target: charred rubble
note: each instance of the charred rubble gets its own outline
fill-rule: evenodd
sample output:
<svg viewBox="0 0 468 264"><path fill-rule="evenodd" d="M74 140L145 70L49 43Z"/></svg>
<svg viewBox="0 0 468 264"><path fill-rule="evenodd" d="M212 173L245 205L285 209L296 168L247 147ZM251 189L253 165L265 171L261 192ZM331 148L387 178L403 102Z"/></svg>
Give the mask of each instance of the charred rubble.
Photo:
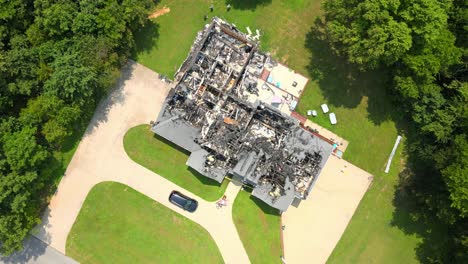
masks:
<svg viewBox="0 0 468 264"><path fill-rule="evenodd" d="M268 56L259 52L256 43L252 42L232 25L216 18L198 36L189 56L176 74L177 84L168 96L156 122L152 125L152 131L162 137L191 152L187 165L201 174L222 183L226 175L234 180L253 187L253 195L273 207L285 212L294 200L305 199L332 151L331 145L302 128L297 120L258 99L253 103L246 100L243 93L256 93L255 81L249 82L249 75L262 74L261 65L271 60Z"/></svg>

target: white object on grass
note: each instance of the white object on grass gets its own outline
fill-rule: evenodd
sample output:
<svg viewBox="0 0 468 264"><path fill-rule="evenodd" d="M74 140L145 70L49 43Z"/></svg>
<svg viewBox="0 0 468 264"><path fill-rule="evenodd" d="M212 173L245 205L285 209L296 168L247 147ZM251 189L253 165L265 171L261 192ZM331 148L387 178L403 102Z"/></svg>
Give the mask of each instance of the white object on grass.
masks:
<svg viewBox="0 0 468 264"><path fill-rule="evenodd" d="M294 100L290 103L289 107L290 105L290 110L293 111L296 107L298 102L295 100Z"/></svg>
<svg viewBox="0 0 468 264"><path fill-rule="evenodd" d="M334 113L330 113L329 116L329 118L332 125L333 123L333 125L337 123L336 115Z"/></svg>
<svg viewBox="0 0 468 264"><path fill-rule="evenodd" d="M327 105L326 104L322 104L321 107L323 112L325 113L329 112L329 109Z"/></svg>
<svg viewBox="0 0 468 264"><path fill-rule="evenodd" d="M395 143L391 153L388 160L385 170L385 173L388 173L389 171L390 165L397 148L402 138L401 136L398 136Z"/></svg>

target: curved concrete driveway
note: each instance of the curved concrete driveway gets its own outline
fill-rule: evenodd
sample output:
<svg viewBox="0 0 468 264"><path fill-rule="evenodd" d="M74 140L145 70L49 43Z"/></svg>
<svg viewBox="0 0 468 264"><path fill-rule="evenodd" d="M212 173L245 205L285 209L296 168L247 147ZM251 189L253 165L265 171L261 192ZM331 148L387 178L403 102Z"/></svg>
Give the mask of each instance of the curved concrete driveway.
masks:
<svg viewBox="0 0 468 264"><path fill-rule="evenodd" d="M128 129L139 124L148 123L156 118L162 103L168 92L170 87L159 79L156 73L136 63L130 63L128 67L124 69L122 79L118 86L105 101L101 103L67 169L66 174L63 178L43 217L43 223L38 227L35 236L59 251L65 254L66 239L88 193L95 184L104 181L116 181L129 186L173 210L202 225L211 235L215 241L226 263L249 263L249 259L244 249L232 220L232 208L228 207L223 210L216 210L214 202L208 202L185 190L162 177L133 162L126 154L123 147L123 137ZM199 207L195 213L188 213L174 206L168 202L169 193L175 189L180 190L199 201ZM233 201L239 190L237 186L230 183L226 191L228 198Z"/></svg>
<svg viewBox="0 0 468 264"><path fill-rule="evenodd" d="M373 176L367 172L355 166L344 160L332 155L328 160L315 184L314 188L306 200L301 202L300 206L297 208L291 206L282 216L282 223L286 226L283 233L285 256L286 263L291 264L325 263L339 241L354 213L372 181Z"/></svg>

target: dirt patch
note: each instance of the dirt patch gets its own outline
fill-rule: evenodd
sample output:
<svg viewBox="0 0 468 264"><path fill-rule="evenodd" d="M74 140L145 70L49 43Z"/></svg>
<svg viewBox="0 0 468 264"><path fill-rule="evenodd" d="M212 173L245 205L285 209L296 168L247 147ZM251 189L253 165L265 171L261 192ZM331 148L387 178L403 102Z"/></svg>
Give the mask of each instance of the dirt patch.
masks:
<svg viewBox="0 0 468 264"><path fill-rule="evenodd" d="M264 213L260 212L258 214L260 219L261 219L262 226L264 227L264 230L267 230L269 226L266 218Z"/></svg>
<svg viewBox="0 0 468 264"><path fill-rule="evenodd" d="M172 219L173 223L177 225L180 225L182 222L180 218L174 215L173 214Z"/></svg>
<svg viewBox="0 0 468 264"><path fill-rule="evenodd" d="M159 9L158 9L148 16L149 19L153 19L170 12L170 8L165 6L163 8Z"/></svg>

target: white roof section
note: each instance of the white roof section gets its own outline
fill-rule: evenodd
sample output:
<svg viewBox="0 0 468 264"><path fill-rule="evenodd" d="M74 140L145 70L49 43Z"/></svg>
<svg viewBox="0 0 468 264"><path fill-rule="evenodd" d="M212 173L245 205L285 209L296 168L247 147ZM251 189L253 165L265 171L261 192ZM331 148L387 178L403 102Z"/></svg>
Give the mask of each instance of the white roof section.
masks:
<svg viewBox="0 0 468 264"><path fill-rule="evenodd" d="M300 97L308 81L308 79L302 75L279 63L271 69L270 74L266 80L277 87L298 98Z"/></svg>
<svg viewBox="0 0 468 264"><path fill-rule="evenodd" d="M298 100L286 92L261 79L258 79L257 82L258 91L258 95L251 93L246 93L247 97L247 101L253 104L258 100L275 108L279 110L283 113L289 116L292 112L291 109L294 101Z"/></svg>

